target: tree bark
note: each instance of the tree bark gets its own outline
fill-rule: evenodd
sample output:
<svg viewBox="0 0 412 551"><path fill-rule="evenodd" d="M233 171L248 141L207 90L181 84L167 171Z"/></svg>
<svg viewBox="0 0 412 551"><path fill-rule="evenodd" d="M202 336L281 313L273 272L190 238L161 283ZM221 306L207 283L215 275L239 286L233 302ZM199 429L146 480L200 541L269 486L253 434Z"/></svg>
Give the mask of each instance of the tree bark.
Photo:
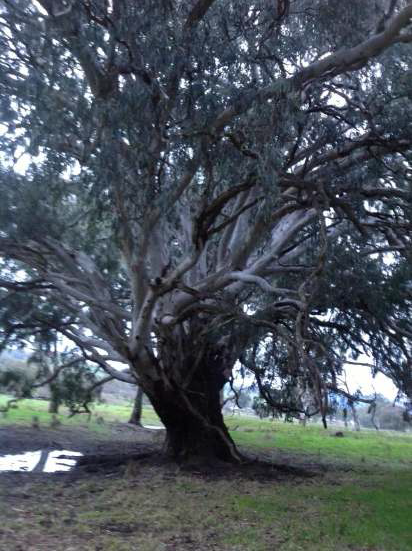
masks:
<svg viewBox="0 0 412 551"><path fill-rule="evenodd" d="M143 393L143 389L140 387L138 387L134 401L133 408L130 419L129 419L128 423L138 426L142 426L141 418L142 416Z"/></svg>
<svg viewBox="0 0 412 551"><path fill-rule="evenodd" d="M51 385L50 387L50 395L48 411L51 414L58 414L60 404L60 400L54 391Z"/></svg>
<svg viewBox="0 0 412 551"><path fill-rule="evenodd" d="M43 450L42 449L40 458L39 460L35 467L33 468L32 472L43 472L45 466L49 455L49 453L47 450Z"/></svg>
<svg viewBox="0 0 412 551"><path fill-rule="evenodd" d="M218 461L237 463L241 461L241 457L225 425L221 409L220 392L227 380L226 376L228 372L222 362L216 361L217 352L210 352L203 357L202 362L196 361L197 368L193 374L193 358L189 354L184 360L182 365L169 366L166 378L157 381L145 391L166 429L166 437L165 448L168 455L178 462L203 462L208 464ZM172 373L179 374L179 381L171 377ZM181 377L184 373L188 374L188 378Z"/></svg>
<svg viewBox="0 0 412 551"><path fill-rule="evenodd" d="M179 462L185 462L195 459L211 462L218 460L232 462L240 462L240 456L234 444L224 423L220 405L219 393L215 397L210 389L203 388L203 393L193 394L189 391L185 392L169 390L161 388L151 400L154 407L165 427L167 432L166 443L166 453Z"/></svg>
<svg viewBox="0 0 412 551"><path fill-rule="evenodd" d="M359 420L356 409L355 405L352 402L348 405L350 405L351 410L355 428L355 431L360 431L361 429Z"/></svg>
<svg viewBox="0 0 412 551"><path fill-rule="evenodd" d="M301 414L299 418L299 424L304 427L306 427L307 423L307 418L306 414Z"/></svg>

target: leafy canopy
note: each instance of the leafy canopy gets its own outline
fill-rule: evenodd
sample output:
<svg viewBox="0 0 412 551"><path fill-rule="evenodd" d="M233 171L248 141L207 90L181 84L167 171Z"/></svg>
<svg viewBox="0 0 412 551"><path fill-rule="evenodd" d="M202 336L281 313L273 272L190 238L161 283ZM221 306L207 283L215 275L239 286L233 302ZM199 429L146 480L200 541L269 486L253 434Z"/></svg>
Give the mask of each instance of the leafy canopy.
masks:
<svg viewBox="0 0 412 551"><path fill-rule="evenodd" d="M409 1L343 1L203 0L192 1L18 0L2 2L0 45L1 172L0 247L3 257L2 284L6 335L16 333L25 314L18 295L36 306L32 323L48 327L70 339L81 353L117 377L110 360L127 363L131 371L120 376L125 380L139 380L150 394L159 380L190 385L197 354L186 361L190 348L200 356L212 346L217 350L224 371L239 359L256 374L261 390L283 382L295 397L311 393L314 410L326 411L328 392L336 392L344 355L373 351L377 369L389 374L411 397L411 270L411 27L412 7ZM292 407L302 410L301 397Z"/></svg>

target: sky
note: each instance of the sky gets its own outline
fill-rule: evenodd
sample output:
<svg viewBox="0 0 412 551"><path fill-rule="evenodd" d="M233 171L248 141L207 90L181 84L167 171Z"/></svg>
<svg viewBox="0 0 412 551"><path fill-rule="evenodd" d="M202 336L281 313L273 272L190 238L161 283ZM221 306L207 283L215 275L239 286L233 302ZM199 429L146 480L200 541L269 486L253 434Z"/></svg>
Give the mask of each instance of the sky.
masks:
<svg viewBox="0 0 412 551"><path fill-rule="evenodd" d="M370 369L366 366L357 365L357 366L346 364L345 369L347 376L347 382L351 393L355 393L359 389L363 395L368 395L376 393L381 394L390 400L394 400L397 394L397 389L390 379L381 373L377 374L375 378L372 377Z"/></svg>
<svg viewBox="0 0 412 551"><path fill-rule="evenodd" d="M394 401L398 393L397 389L390 379L379 372L375 377L372 377L370 368L363 365L355 365L345 364L346 379L349 390L351 394L355 394L359 390L362 396L368 396L376 394L380 394L392 401ZM235 386L243 386L246 388L254 383L254 378L251 374L247 375L244 380L235 372ZM360 361L367 361L371 364L371 359L365 356L364 358L360 358ZM342 390L346 390L343 383L338 385Z"/></svg>

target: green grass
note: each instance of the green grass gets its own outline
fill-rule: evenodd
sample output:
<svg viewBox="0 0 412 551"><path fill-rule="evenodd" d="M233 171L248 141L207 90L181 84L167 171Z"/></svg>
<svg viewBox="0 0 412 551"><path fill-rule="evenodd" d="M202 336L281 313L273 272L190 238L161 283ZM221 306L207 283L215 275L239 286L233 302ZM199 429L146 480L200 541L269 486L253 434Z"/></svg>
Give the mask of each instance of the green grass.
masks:
<svg viewBox="0 0 412 551"><path fill-rule="evenodd" d="M68 409L64 407L61 407L57 416L58 420L65 426L72 427L83 426L87 425L90 429L100 432L105 431L105 427L99 422L99 418L110 423L123 422L127 422L130 416L132 409L132 404L126 404L116 405L103 403L104 404L93 404L91 408L92 416L88 422L88 415L83 413L70 417ZM30 426L32 422L33 416L37 416L40 426L45 428L49 426L52 418L48 411L49 402L45 400L33 399L25 399L18 402L16 407L9 409L5 417L0 412L0 425L8 425L12 424L20 426ZM160 420L152 408L148 406L143 406L142 418L143 424L147 424L160 425ZM10 398L4 395L0 395L0 408L4 407Z"/></svg>
<svg viewBox="0 0 412 551"><path fill-rule="evenodd" d="M362 478L358 476L332 485L327 481L301 485L279 485L276 490L263 488L258 495L243 495L233 496L239 512L258 519L258 527L231 536L231 541L241 540L248 541L258 549L259 534L276 519L285 540L289 542L281 549L374 549L408 551L412 550L411 506L412 473L404 472L396 478L388 476Z"/></svg>
<svg viewBox="0 0 412 551"><path fill-rule="evenodd" d="M343 438L332 437L333 429L326 431L315 425L301 426L243 417L228 417L227 422L238 445L249 452L292 464L323 463L325 474L309 478L282 478L278 480L253 480L242 478L210 479L182 472L178 469L154 467L135 463L122 474L112 477L94 476L69 485L51 477L42 483L29 480L19 489L0 486L0 550L14 551L25 548L34 550L57 549L132 551L192 550L257 551L412 551L412 434L368 431L354 432L346 431ZM34 414L47 427L50 418L46 402L26 400L5 419L0 419L1 424L29 425ZM92 420L90 426L110 438L110 422L127 421L131 406L100 405L95 408L93 417L102 416L108 423L102 426ZM85 421L80 416L69 419L63 415L63 423L74 427L83 425ZM151 424L157 422L152 408L145 407L144 421Z"/></svg>
<svg viewBox="0 0 412 551"><path fill-rule="evenodd" d="M336 459L340 461L349 461L355 464L365 463L371 465L383 465L387 468L396 468L404 466L412 469L412 432L407 433L388 431L363 430L359 432L347 430L343 438L338 438L333 436L337 429L333 427L327 431L318 425L310 425L303 427L295 424L250 418L231 417L226 420L229 428L239 428L231 433L237 444L264 451L274 449L311 455L313 459Z"/></svg>

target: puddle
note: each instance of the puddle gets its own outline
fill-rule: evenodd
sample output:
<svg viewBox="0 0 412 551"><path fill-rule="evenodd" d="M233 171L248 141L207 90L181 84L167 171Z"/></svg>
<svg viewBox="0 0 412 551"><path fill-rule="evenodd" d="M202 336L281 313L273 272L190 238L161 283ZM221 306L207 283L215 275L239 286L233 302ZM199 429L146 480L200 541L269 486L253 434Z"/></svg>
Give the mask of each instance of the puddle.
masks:
<svg viewBox="0 0 412 551"><path fill-rule="evenodd" d="M49 473L70 471L77 463L77 457L84 455L80 452L65 450L54 450L50 451L42 450L37 451L30 451L20 454L12 454L0 456L0 472L44 472Z"/></svg>
<svg viewBox="0 0 412 551"><path fill-rule="evenodd" d="M164 430L164 427L163 426L153 425L144 425L144 427L142 428L157 430Z"/></svg>

